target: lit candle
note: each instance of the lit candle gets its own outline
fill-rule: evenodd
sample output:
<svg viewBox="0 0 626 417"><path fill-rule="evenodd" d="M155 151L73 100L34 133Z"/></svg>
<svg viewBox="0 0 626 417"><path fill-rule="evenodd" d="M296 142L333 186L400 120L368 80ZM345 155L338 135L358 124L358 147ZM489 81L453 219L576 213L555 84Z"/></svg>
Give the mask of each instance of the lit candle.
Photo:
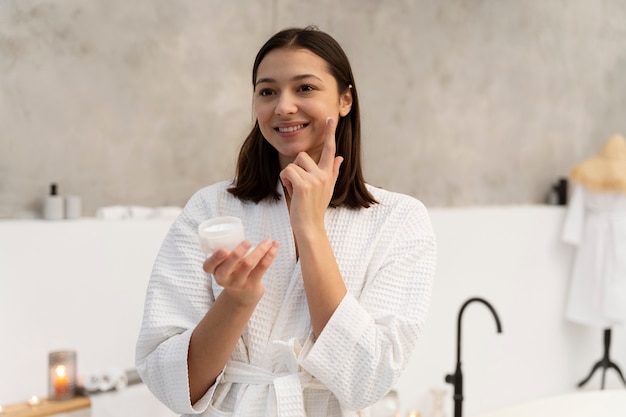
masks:
<svg viewBox="0 0 626 417"><path fill-rule="evenodd" d="M75 394L76 378L75 374L76 366L76 353L73 351L57 351L49 353L48 378L48 397L52 400L64 400L72 398Z"/></svg>
<svg viewBox="0 0 626 417"><path fill-rule="evenodd" d="M40 399L36 396L32 396L31 399L28 400L28 404L31 406L36 406L40 404Z"/></svg>
<svg viewBox="0 0 626 417"><path fill-rule="evenodd" d="M54 377L53 381L55 397L61 397L67 395L69 388L69 380L66 369L65 365L58 365L54 371Z"/></svg>

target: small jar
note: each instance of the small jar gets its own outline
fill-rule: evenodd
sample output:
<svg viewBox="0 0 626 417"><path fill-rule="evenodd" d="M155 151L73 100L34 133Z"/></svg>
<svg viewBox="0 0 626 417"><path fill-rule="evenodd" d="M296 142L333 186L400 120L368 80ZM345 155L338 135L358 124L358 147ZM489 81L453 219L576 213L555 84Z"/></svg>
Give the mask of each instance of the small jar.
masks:
<svg viewBox="0 0 626 417"><path fill-rule="evenodd" d="M75 397L76 393L76 352L72 351L57 351L49 353L49 400L66 400Z"/></svg>
<svg viewBox="0 0 626 417"><path fill-rule="evenodd" d="M232 250L245 239L244 228L240 218L229 216L217 217L203 222L199 225L198 230L201 250L209 254L223 247Z"/></svg>

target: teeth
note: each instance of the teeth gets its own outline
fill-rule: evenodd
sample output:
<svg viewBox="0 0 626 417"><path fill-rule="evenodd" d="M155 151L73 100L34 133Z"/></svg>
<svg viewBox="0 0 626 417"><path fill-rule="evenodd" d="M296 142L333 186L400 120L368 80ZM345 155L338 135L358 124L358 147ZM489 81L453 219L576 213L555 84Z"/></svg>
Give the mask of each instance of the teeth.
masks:
<svg viewBox="0 0 626 417"><path fill-rule="evenodd" d="M293 132L300 129L304 127L304 125L296 125L298 126L284 127L280 127L279 126L278 131L282 133L286 133Z"/></svg>

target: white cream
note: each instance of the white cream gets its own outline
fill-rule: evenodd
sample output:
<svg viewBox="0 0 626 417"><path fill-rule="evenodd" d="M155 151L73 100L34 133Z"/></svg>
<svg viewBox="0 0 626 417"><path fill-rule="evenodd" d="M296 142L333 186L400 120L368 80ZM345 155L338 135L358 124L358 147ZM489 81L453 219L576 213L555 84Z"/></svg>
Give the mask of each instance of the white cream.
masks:
<svg viewBox="0 0 626 417"><path fill-rule="evenodd" d="M236 225L230 224L216 224L206 227L203 231L203 233L207 234L212 234L222 232L230 232L236 229Z"/></svg>

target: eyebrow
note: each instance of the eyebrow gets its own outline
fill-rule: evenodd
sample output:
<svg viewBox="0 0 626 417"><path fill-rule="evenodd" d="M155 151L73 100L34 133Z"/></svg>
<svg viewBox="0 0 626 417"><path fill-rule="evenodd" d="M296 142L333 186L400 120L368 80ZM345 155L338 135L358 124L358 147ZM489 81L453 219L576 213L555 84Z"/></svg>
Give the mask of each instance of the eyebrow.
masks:
<svg viewBox="0 0 626 417"><path fill-rule="evenodd" d="M304 79L313 78L314 78L320 81L324 81L322 79L317 76L313 74L302 74L300 75L295 76L290 80L293 81L299 81ZM257 81L255 85L256 86L262 83L275 83L276 81L275 79L271 78L262 78L258 80Z"/></svg>

